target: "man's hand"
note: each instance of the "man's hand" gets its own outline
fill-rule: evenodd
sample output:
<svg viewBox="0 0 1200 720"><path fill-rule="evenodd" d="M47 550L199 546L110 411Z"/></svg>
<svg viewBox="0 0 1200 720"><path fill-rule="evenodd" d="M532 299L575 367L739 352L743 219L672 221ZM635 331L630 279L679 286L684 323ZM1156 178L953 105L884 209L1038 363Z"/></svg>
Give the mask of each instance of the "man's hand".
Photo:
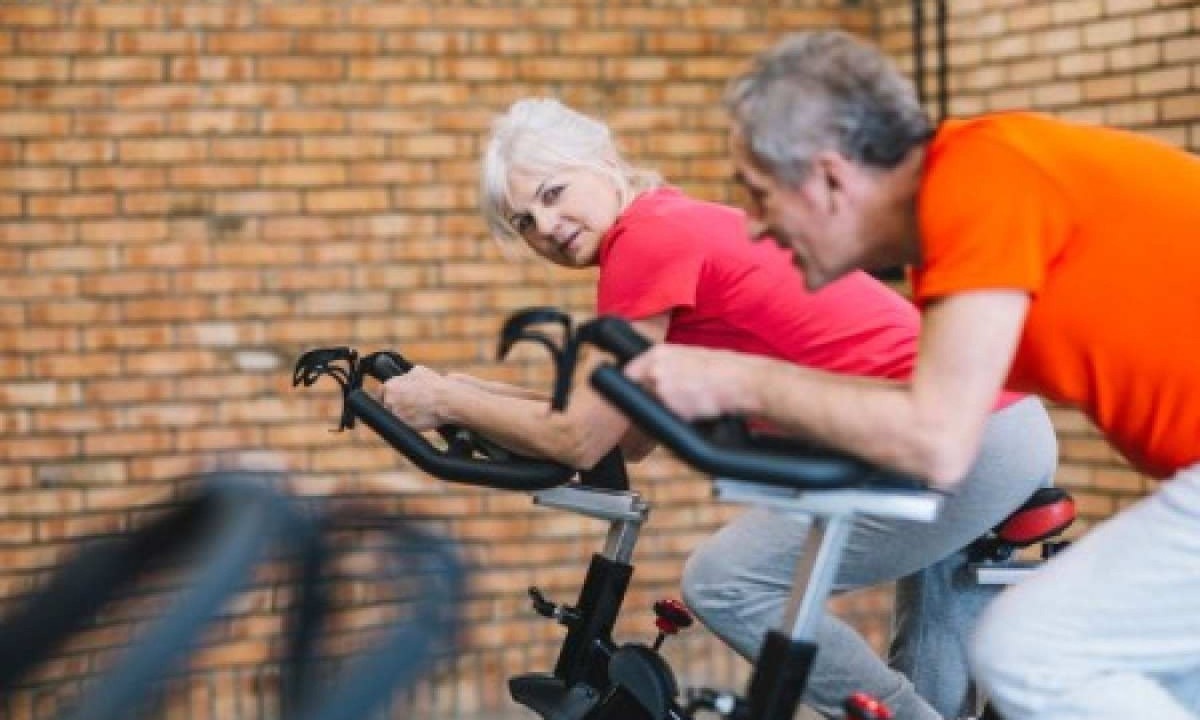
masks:
<svg viewBox="0 0 1200 720"><path fill-rule="evenodd" d="M437 372L427 367L417 365L405 374L391 378L384 383L380 395L380 401L384 406L401 420L419 432L433 429L446 422L439 410L442 406L442 393L449 381Z"/></svg>
<svg viewBox="0 0 1200 720"><path fill-rule="evenodd" d="M758 407L759 388L757 384L762 378L761 368L766 363L762 358L734 352L705 349L660 343L634 359L625 368L626 375L659 397L666 406L687 420L717 417L724 414L753 414Z"/></svg>

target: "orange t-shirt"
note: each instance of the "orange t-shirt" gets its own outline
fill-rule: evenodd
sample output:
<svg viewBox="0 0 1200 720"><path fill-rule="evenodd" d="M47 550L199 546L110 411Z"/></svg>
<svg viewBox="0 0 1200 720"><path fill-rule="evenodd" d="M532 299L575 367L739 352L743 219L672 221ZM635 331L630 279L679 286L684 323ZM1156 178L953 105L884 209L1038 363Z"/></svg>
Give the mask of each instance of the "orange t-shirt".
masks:
<svg viewBox="0 0 1200 720"><path fill-rule="evenodd" d="M928 148L919 202L922 260L914 275L915 298L923 305L943 296L979 289L1018 289L1030 292L1032 303L1006 386L1082 407L1134 466L1161 477L1200 461L1200 158L1152 139L1121 131L1073 124L1033 113L1003 113L943 124Z"/></svg>

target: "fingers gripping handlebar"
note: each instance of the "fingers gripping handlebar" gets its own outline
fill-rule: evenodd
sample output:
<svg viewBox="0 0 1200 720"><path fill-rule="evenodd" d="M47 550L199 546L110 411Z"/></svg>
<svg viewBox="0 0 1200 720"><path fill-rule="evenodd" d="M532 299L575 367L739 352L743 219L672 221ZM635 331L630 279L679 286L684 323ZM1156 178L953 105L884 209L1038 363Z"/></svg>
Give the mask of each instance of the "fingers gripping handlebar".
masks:
<svg viewBox="0 0 1200 720"><path fill-rule="evenodd" d="M799 489L830 489L870 485L908 489L923 488L922 484L915 479L886 472L854 457L781 438L754 436L739 418L725 418L715 423L688 424L612 365L603 365L595 370L590 379L593 387L644 431L695 467L707 473ZM614 317L601 317L581 326L576 333L581 342L589 342L611 353L622 366L650 347L651 343L641 336L624 320Z"/></svg>
<svg viewBox="0 0 1200 720"><path fill-rule="evenodd" d="M511 454L470 431L452 426L443 426L437 430L447 441L447 449L441 450L432 445L420 433L401 421L362 388L365 375L383 381L406 372L413 367L402 355L390 352L373 353L360 358L354 349L342 346L308 351L298 360L293 377L293 385L311 386L322 376L332 376L342 389L344 404L338 430L353 427L356 418L361 420L394 448L403 454L423 471L445 480L510 490L533 491L554 487L568 482L575 471L569 467L546 461L527 458Z"/></svg>

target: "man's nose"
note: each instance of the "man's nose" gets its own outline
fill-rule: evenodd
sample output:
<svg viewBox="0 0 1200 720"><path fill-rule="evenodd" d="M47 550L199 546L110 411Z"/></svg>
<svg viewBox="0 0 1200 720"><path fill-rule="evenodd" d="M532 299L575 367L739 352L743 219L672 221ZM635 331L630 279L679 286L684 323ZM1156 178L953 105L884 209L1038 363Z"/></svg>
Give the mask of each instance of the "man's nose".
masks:
<svg viewBox="0 0 1200 720"><path fill-rule="evenodd" d="M768 227L766 222L761 218L747 213L746 220L746 232L748 237L753 241L760 241L768 232Z"/></svg>

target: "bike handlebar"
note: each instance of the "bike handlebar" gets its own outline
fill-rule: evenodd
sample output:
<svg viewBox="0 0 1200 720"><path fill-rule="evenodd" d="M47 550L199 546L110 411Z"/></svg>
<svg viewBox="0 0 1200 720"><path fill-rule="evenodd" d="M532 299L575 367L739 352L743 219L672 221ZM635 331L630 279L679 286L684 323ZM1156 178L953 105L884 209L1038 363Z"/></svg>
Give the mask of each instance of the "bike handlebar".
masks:
<svg viewBox="0 0 1200 720"><path fill-rule="evenodd" d="M776 437L757 437L746 429L742 420L729 417L698 424L714 430L708 434L700 427L690 425L609 363L596 369L590 379L592 386L645 432L696 468L710 474L796 489L826 489L874 487L892 489L924 489L925 485L916 479L883 470L860 459L834 451ZM639 334L624 320L614 317L601 317L582 326L579 331L580 340L590 342L611 353L622 366L652 344Z"/></svg>
<svg viewBox="0 0 1200 720"><path fill-rule="evenodd" d="M447 481L515 491L534 491L547 489L567 483L577 472L571 467L548 461L524 457L511 452L470 431L451 425L440 426L437 430L447 442L447 449L438 449L420 433L399 419L362 388L362 375L368 375L381 382L410 371L414 366L402 356L393 352L376 352L359 359L357 353L347 347L310 350L299 359L294 377L294 384L312 385L321 375L330 374L342 385L346 410L364 422L384 440L426 473ZM340 360L350 364L349 371L336 365ZM344 418L343 428L353 424Z"/></svg>

